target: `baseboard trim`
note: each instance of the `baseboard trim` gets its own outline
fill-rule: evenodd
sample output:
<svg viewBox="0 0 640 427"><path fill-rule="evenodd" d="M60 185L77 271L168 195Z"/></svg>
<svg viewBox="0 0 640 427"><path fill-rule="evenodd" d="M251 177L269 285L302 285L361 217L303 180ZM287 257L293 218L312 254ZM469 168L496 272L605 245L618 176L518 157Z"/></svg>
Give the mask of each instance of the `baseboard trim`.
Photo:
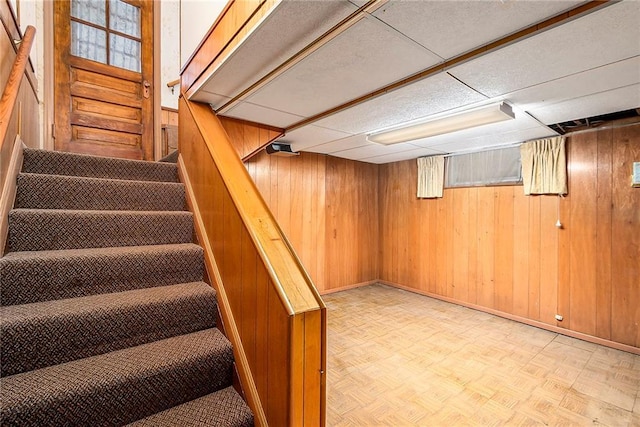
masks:
<svg viewBox="0 0 640 427"><path fill-rule="evenodd" d="M24 145L18 134L15 139L8 168L0 198L0 257L4 255L8 236L8 215L14 204L17 187L17 177L21 169L23 161L23 151Z"/></svg>
<svg viewBox="0 0 640 427"><path fill-rule="evenodd" d="M359 282L361 283L352 284L335 288L319 291L320 295L325 295L338 292L345 291L351 289L362 287L378 283L380 283L380 281L376 280L371 280L373 281Z"/></svg>
<svg viewBox="0 0 640 427"><path fill-rule="evenodd" d="M437 299L494 315L525 324L543 329L556 333L579 339L630 353L640 355L640 348L578 332L515 315L507 313L497 310L443 296L420 290L388 281L379 280L374 283L378 283L403 290Z"/></svg>

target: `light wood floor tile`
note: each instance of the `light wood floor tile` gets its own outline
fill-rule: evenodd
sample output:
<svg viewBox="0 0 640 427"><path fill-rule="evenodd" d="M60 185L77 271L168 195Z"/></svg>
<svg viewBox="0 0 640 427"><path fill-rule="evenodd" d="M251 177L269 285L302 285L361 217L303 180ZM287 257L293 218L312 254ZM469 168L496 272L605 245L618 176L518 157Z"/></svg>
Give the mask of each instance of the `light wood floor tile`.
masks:
<svg viewBox="0 0 640 427"><path fill-rule="evenodd" d="M452 304L381 285L373 285L324 296L328 311L327 426L444 426L590 426L594 425L621 426L640 426L640 356L615 350L564 336Z"/></svg>

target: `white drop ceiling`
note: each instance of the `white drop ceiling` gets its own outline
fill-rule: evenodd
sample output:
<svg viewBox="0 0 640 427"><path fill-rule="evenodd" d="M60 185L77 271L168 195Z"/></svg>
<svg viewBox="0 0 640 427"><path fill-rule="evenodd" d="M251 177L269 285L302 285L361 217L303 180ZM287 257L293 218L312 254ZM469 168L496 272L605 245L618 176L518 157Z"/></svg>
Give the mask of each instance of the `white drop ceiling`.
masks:
<svg viewBox="0 0 640 427"><path fill-rule="evenodd" d="M384 163L443 153L455 153L513 144L557 134L547 125L640 107L640 2L633 0L611 3L492 50L408 84L368 97L371 93L413 75L582 5L585 1L522 1L514 0L470 1L390 0L361 14L359 19L306 56L248 93L243 92L365 3L357 0L283 0L277 4L261 23L197 90L191 99L208 103L223 115L283 128L287 132L281 141L291 143L294 150L315 152L373 163ZM514 109L517 119L424 139L386 146L368 142L366 134L414 121L424 120L500 101L508 102ZM333 108L350 103L348 108L333 112Z"/></svg>

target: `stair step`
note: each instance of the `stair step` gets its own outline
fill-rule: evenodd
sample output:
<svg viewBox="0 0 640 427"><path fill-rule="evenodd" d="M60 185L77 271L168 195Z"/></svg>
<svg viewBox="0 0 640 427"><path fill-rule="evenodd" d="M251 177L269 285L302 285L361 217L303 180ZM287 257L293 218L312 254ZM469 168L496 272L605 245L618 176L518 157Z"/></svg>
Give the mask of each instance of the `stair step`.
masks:
<svg viewBox="0 0 640 427"><path fill-rule="evenodd" d="M230 343L217 329L209 329L109 353L2 378L0 418L0 425L42 426L47 425L123 425L206 395L226 387L231 383L233 355Z"/></svg>
<svg viewBox="0 0 640 427"><path fill-rule="evenodd" d="M27 173L62 175L114 179L146 181L157 181L178 182L177 165L173 163L118 159L63 152L42 150L25 148L22 172Z"/></svg>
<svg viewBox="0 0 640 427"><path fill-rule="evenodd" d="M2 377L13 375L25 372L175 336L215 327L216 292L204 282L196 282L84 297L5 307L0 307L0 327L3 343L0 348Z"/></svg>
<svg viewBox="0 0 640 427"><path fill-rule="evenodd" d="M183 184L177 183L122 180L25 173L18 174L15 208L44 209L89 210L181 211L185 209L185 196Z"/></svg>
<svg viewBox="0 0 640 427"><path fill-rule="evenodd" d="M203 277L203 251L200 246L190 243L182 244L139 246L43 251L11 252L0 258L0 292L1 305L13 305L123 291L158 286L201 281Z"/></svg>
<svg viewBox="0 0 640 427"><path fill-rule="evenodd" d="M193 218L191 212L115 211L89 211L22 209L15 209L9 212L9 232L8 241L10 251L32 251L89 248L116 246L132 246L187 243L192 241Z"/></svg>
<svg viewBox="0 0 640 427"><path fill-rule="evenodd" d="M252 427L254 423L253 415L249 408L238 393L231 386L216 392L153 415L130 424L126 427L170 427L181 426L185 427L208 426L243 427Z"/></svg>

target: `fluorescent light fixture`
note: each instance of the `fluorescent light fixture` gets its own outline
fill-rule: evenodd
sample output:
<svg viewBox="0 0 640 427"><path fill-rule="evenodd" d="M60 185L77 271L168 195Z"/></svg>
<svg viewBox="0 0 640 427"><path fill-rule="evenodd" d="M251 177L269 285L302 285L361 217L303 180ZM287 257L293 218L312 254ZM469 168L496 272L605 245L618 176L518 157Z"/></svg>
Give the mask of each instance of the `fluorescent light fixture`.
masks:
<svg viewBox="0 0 640 427"><path fill-rule="evenodd" d="M516 118L510 105L503 103L499 103L470 110L440 118L428 121L367 135L367 140L379 144L388 145L421 139L433 136L450 133L471 128L499 122Z"/></svg>

